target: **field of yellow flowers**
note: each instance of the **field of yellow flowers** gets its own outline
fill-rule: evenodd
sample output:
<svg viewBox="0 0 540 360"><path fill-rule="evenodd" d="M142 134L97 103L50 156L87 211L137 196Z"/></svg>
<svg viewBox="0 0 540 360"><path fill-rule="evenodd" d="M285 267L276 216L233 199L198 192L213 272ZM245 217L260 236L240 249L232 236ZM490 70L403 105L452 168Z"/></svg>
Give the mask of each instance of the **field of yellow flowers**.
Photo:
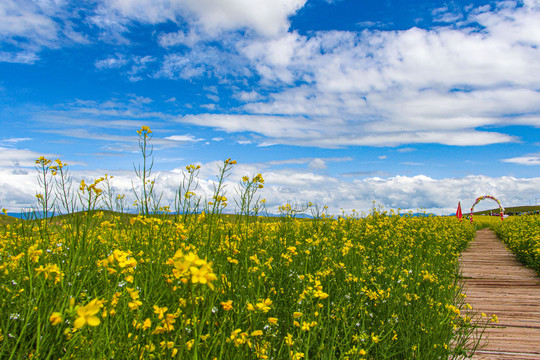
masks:
<svg viewBox="0 0 540 360"><path fill-rule="evenodd" d="M210 200L196 195L198 166L188 165L175 202L176 212L159 206L160 196L155 192L151 166L151 129L143 126L138 132L143 164L135 169L140 185L134 187L138 216L125 213L124 195L113 196L108 175L73 188L66 164L41 157L35 162L41 191L36 194L37 211L47 215L52 208L61 216L17 221L0 226L0 359L417 359L459 359L473 351L485 326L469 307L462 292L458 263L459 254L474 237L475 228L469 223L441 217L414 218L374 212L368 217L332 217L318 212L313 219L299 219L294 216L303 210L288 204L281 207L282 217L259 217L264 204L256 192L265 186L262 175L244 176L239 183L236 217L221 214L229 202L223 185L235 160L227 159L221 165Z"/></svg>
<svg viewBox="0 0 540 360"><path fill-rule="evenodd" d="M461 354L478 324L460 311L466 306L458 280L457 257L475 233L471 225L447 218L411 218L373 215L365 219L329 218L302 220L285 217L272 221L226 222L215 216L211 224L203 214L185 223L178 217L134 217L128 222L117 216L96 212L43 226L46 220L21 222L3 227L0 233L0 323L0 358L145 359L150 358L205 359L412 359L447 359L453 354Z"/></svg>
<svg viewBox="0 0 540 360"><path fill-rule="evenodd" d="M511 217L502 222L496 222L490 226L496 233L499 238L502 239L507 246L520 260L520 261L534 269L540 274L540 217L537 215L527 215L521 216Z"/></svg>

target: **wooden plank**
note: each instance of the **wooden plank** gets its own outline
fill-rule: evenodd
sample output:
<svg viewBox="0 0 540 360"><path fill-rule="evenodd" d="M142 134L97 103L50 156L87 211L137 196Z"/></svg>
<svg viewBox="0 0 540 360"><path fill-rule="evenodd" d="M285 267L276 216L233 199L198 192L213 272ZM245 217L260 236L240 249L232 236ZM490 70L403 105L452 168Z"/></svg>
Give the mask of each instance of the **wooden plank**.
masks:
<svg viewBox="0 0 540 360"><path fill-rule="evenodd" d="M503 360L524 359L540 359L540 279L534 271L523 266L495 235L491 230L485 229L477 232L477 236L468 249L461 255L460 264L467 301L473 307L472 311L486 313L490 318L492 314L498 315L499 323L487 328L481 340L481 347L472 359L483 359L488 360L499 359Z"/></svg>

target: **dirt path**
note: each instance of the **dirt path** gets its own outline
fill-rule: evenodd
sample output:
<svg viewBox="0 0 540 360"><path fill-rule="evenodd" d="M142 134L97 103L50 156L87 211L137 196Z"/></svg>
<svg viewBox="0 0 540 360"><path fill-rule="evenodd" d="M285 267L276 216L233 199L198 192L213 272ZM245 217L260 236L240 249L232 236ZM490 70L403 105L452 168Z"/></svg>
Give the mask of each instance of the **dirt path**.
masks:
<svg viewBox="0 0 540 360"><path fill-rule="evenodd" d="M486 229L478 231L475 239L467 250L461 255L461 263L462 273L466 286L467 302L472 305L474 310L485 313L489 316L496 314L500 322L487 329L482 340L485 347L477 351L477 355L473 359L540 359L540 279L533 270L524 267L504 245L491 230Z"/></svg>

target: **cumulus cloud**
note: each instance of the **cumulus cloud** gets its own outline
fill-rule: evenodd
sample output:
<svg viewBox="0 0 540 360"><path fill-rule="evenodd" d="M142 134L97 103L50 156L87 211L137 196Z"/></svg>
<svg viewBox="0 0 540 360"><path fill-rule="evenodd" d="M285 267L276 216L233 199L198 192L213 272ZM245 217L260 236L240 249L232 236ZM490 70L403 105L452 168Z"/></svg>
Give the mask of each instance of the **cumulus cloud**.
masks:
<svg viewBox="0 0 540 360"><path fill-rule="evenodd" d="M112 69L121 72L134 82L147 78L193 79L212 78L242 84L231 96L242 104L227 114L200 114L181 117L179 121L229 132L249 132L259 135L259 145L280 144L333 148L352 146L397 146L403 144L436 143L455 146L484 145L519 141L516 137L504 133L504 127L511 125L540 126L540 62L540 43L538 19L540 10L535 2L529 1L520 6L511 1L499 6L474 9L465 14L460 26L442 26L432 29L341 31L321 31L303 35L295 31L288 31L289 17L305 4L303 0L271 2L264 0L249 2L238 0L195 2L191 1L107 0L98 3L95 13L104 18L99 25L106 29L108 23L124 25L127 32L129 23L156 24L172 21L179 24L180 32L156 34L160 46L171 47L183 45L182 49L172 49L160 59L152 56L129 56L118 53L98 60L94 64L98 70ZM247 27L261 34L229 32L207 43L205 29L238 30ZM214 104L199 104L201 108L216 113L221 110ZM445 8L435 11L434 16L448 17L452 11ZM257 82L249 91L244 90L246 81ZM260 11L268 6L274 7L270 12ZM215 100L215 94L207 94Z"/></svg>
<svg viewBox="0 0 540 360"><path fill-rule="evenodd" d="M67 43L89 43L88 35L75 30L74 22L83 19L85 23L94 25L101 30L100 40L127 45L132 42L127 38L132 24L156 25L163 23L175 23L183 26L186 30L158 35L160 44L166 47L182 44L193 45L204 39L218 39L220 34L239 30L246 31L258 36L276 36L287 31L290 25L289 17L295 14L304 4L306 0L138 0L103 0L75 5L65 0L52 1L7 0L0 2L0 40L8 41L20 50L0 53L0 61L34 63L38 58L37 53L44 47L57 47ZM98 60L96 66L100 68L119 67L120 63L110 58Z"/></svg>
<svg viewBox="0 0 540 360"><path fill-rule="evenodd" d="M258 86L251 90L234 92L232 97L244 104L228 114L204 114L183 116L179 121L211 127L228 132L251 132L261 136L259 145L282 144L331 148L362 145L385 146L420 143L436 143L456 146L479 145L513 142L520 140L499 130L510 125L539 126L540 102L540 67L536 60L540 54L540 41L537 36L537 22L532 21L540 12L534 2L527 2L521 7L507 1L505 6L471 9L459 26L393 31L321 31L304 36L292 30L267 38L229 34L219 39L220 46L204 43L200 30L188 30L174 34L163 34L159 37L160 45L169 47L181 44L187 48L166 55L155 77L190 79L205 77L235 79L241 82L258 77ZM452 12L444 7L433 15L448 19ZM214 112L216 108L210 104L201 105ZM128 14L134 2L122 11Z"/></svg>
<svg viewBox="0 0 540 360"><path fill-rule="evenodd" d="M306 0L180 0L176 1L166 0L131 0L127 1L113 0L104 0L100 5L94 20L96 24L103 27L115 28L125 32L130 21L149 24L155 24L167 22L187 22L200 29L204 34L213 34L232 30L245 29L252 30L259 34L266 36L274 36L289 29L289 17L304 5ZM169 36L167 40L162 40L165 45L177 42L185 42L185 40L173 39Z"/></svg>
<svg viewBox="0 0 540 360"><path fill-rule="evenodd" d="M540 178L523 179L506 176L502 177L491 177L479 175L473 175L460 178L448 178L436 179L425 175L382 177L369 173L340 176L322 173L316 170L325 170L319 165L333 161L347 161L347 158L302 158L262 163L240 164L234 166L226 185L232 211L238 181L245 175L252 176L261 172L265 180L265 187L261 191L261 196L266 199L270 212L277 212L278 206L287 203L303 204L309 202L329 206L331 214L340 214L342 210L350 212L354 209L360 212L369 212L374 203L386 210L399 208L404 211L421 209L438 214L452 213L460 200L464 208L473 204L477 197L483 195L492 195L498 198L505 207L528 204L531 198L537 197L540 186ZM0 167L0 205L14 211L33 205L35 192L38 191L35 172L14 172L18 167L9 162L1 162ZM112 183L118 193L125 194L132 201L131 180L137 181L132 171L71 170L75 182L101 177L105 171L114 176ZM175 170L156 172L156 190L163 193L163 205L173 205L174 195L182 178L181 167ZM210 199L218 167L223 162L213 161L201 165L197 194ZM19 153L18 158L30 167L36 153ZM306 166L293 168L289 164L303 164Z"/></svg>
<svg viewBox="0 0 540 360"><path fill-rule="evenodd" d="M540 62L539 7L536 1L525 1L521 7L513 0L473 9L441 8L433 12L434 19L444 23L459 18L459 23L428 29L412 28L407 30L321 31L305 34L289 29L289 18L304 6L305 0L220 0L157 0L103 0L88 9L88 19L105 31L129 34L131 24L155 25L165 23L178 24L178 31L154 34L154 39L169 51L161 58L117 53L95 61L95 69L120 71L132 81L154 78L185 79L214 78L225 83L239 83L231 96L243 104L227 114L204 114L183 116L180 121L230 132L251 132L260 136L259 145L278 144L329 147L363 146L397 146L402 144L435 143L458 146L514 142L520 140L504 133L504 127L512 125L540 126ZM72 15L66 11L64 2L9 1L0 4L0 13L11 26L2 36L11 42L16 38L35 39L36 46L46 46L39 41L55 42ZM0 59L7 61L32 62L37 58L34 51L15 53L0 53ZM214 113L220 109L213 104L198 105ZM248 91L244 89L247 82L255 84Z"/></svg>
<svg viewBox="0 0 540 360"><path fill-rule="evenodd" d="M251 67L260 77L259 87L271 89L266 98L250 97L246 93L236 97L245 102L243 113L226 117L232 124L211 120L207 125L227 131L253 131L267 137L264 143L310 144L323 147L365 145L395 145L411 143L438 143L450 145L481 145L518 141L515 137L492 130L511 125L539 125L540 103L540 67L537 59L540 54L540 44L537 19L540 11L535 3L527 1L523 7L513 6L508 1L505 7L472 10L462 27L440 27L432 30L415 28L401 31L365 31L360 33L340 31L323 31L308 35L290 32L268 39L247 40L237 43L238 52L248 60ZM201 115L200 122L193 117L184 119L202 125L209 116ZM284 133L287 126L292 130L291 135L278 137L273 133Z"/></svg>
<svg viewBox="0 0 540 360"><path fill-rule="evenodd" d="M129 33L131 24L176 23L181 30L168 33L155 33L153 38L164 48L163 58L116 53L95 61L96 70L120 71L134 81L149 78L193 79L214 77L222 82L217 86L241 84L230 88L241 105L225 114L199 114L178 116L142 110L152 99L135 96L123 102L114 99L105 103L81 102L68 108L40 115L50 126L52 132L76 138L96 137L96 131L82 131L76 128L120 129L172 122L177 122L212 128L229 133L249 133L240 141L257 142L263 146L274 144L331 148L359 146L396 146L410 144L435 143L456 146L481 145L514 142L520 139L505 133L504 127L512 125L540 126L540 31L539 26L540 7L537 1L525 1L522 7L511 1L472 10L467 14L459 14L460 26L442 26L432 29L341 31L322 31L304 34L289 30L289 19L306 1L217 1L110 0L98 2L92 20L102 29L123 34ZM9 0L0 4L0 28L13 24L0 37L4 41L18 45L19 37L35 47L52 46L58 41L61 27L68 15L61 11L64 2L17 2ZM187 135L172 135L167 138L155 138L155 145L163 147L203 140ZM28 52L0 53L3 61L36 62L37 54L29 48ZM508 163L536 165L539 157L535 154L502 160ZM135 136L114 136L100 133L99 139L123 143L135 143ZM304 163L309 171L324 170L328 162L324 159L314 158ZM442 22L452 19L451 9L442 9L434 14ZM213 112L220 110L213 104L202 104ZM348 187L338 179L330 178L329 182ZM219 99L226 103L225 92L219 92ZM310 175L295 173L292 178L305 176L310 181ZM216 91L205 89L215 101ZM272 11L260 11L271 5Z"/></svg>
<svg viewBox="0 0 540 360"><path fill-rule="evenodd" d="M41 156L50 157L54 157L54 154L41 154L37 152L31 150L25 149L17 149L9 147L0 147L0 166L27 167L33 167L35 163L35 160Z"/></svg>

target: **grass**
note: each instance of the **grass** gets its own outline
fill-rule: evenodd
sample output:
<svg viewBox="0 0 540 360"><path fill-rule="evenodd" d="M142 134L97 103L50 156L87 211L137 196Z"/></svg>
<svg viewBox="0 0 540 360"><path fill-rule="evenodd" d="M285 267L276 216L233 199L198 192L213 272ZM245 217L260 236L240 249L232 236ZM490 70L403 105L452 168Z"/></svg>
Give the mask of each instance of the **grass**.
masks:
<svg viewBox="0 0 540 360"><path fill-rule="evenodd" d="M495 231L497 235L518 258L522 262L526 265L532 268L540 275L540 217L537 215L527 215L529 216L511 217L502 222L492 224L491 228Z"/></svg>
<svg viewBox="0 0 540 360"><path fill-rule="evenodd" d="M18 219L14 217L9 216L2 214L0 214L0 225L14 224L14 223L18 221Z"/></svg>

